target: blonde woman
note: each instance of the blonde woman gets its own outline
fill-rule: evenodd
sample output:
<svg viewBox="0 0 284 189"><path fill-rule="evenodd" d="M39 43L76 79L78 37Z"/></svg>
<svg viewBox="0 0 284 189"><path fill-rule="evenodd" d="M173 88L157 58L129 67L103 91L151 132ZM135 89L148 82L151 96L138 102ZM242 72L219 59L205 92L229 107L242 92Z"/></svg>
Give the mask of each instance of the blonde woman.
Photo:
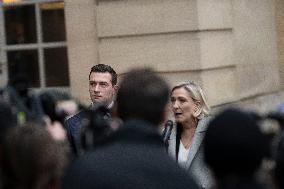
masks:
<svg viewBox="0 0 284 189"><path fill-rule="evenodd" d="M175 125L170 137L169 142L168 153L178 162L180 166L188 170L193 177L200 186L202 188L210 188L212 185L212 181L211 174L208 168L204 163L203 158L203 149L202 145L209 118L208 117L210 109L206 101L203 91L200 86L192 81L188 82L182 83L173 87L170 98L171 102L171 107L174 115L175 121Z"/></svg>

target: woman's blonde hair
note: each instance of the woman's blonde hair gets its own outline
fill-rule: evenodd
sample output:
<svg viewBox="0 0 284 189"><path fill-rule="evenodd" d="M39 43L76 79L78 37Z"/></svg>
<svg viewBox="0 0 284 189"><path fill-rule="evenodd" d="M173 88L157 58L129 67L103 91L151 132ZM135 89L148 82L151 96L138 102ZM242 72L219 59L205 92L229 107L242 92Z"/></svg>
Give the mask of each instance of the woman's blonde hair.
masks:
<svg viewBox="0 0 284 189"><path fill-rule="evenodd" d="M192 81L187 81L189 82L184 82L174 86L171 91L171 93L176 89L180 88L184 88L187 92L188 90L189 95L193 100L195 102L199 102L200 104L197 111L192 115L198 119L202 119L204 117L208 116L210 113L210 108L205 97L204 93L202 89L199 85Z"/></svg>

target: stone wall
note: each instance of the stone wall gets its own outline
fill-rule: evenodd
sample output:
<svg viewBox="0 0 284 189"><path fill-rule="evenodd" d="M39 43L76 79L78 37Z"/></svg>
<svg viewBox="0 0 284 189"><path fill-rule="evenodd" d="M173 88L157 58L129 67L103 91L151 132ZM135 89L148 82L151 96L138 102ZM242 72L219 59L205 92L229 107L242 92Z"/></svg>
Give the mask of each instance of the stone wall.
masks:
<svg viewBox="0 0 284 189"><path fill-rule="evenodd" d="M96 5L94 0L65 0L65 13L67 32L67 36L69 69L70 87L72 95L82 101L88 103L90 102L89 98L88 85L88 77L90 69L94 64L98 63L98 45L96 29Z"/></svg>
<svg viewBox="0 0 284 189"><path fill-rule="evenodd" d="M275 0L276 2L276 24L277 32L278 56L279 68L280 76L280 80L281 88L284 89L284 1L282 0Z"/></svg>
<svg viewBox="0 0 284 189"><path fill-rule="evenodd" d="M208 97L209 105L216 106L278 91L280 86L279 77L279 65L277 57L276 29L275 20L275 6L274 1L268 0L134 0L117 0L113 1L107 0L66 0L66 17L70 67L71 89L73 95L84 101L88 102L88 85L87 78L91 65L98 63L109 64L115 68L120 75L133 67L153 67L158 73L166 78L172 86L176 82L190 80L195 80L203 87Z"/></svg>

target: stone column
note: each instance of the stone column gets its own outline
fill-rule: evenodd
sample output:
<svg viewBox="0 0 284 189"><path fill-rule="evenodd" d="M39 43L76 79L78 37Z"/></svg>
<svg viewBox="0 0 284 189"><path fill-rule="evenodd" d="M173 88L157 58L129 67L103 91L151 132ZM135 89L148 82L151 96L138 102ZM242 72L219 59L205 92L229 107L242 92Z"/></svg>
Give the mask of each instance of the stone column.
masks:
<svg viewBox="0 0 284 189"><path fill-rule="evenodd" d="M96 29L96 4L95 0L65 0L65 15L66 19L67 39L68 48L69 70L70 77L71 91L72 95L77 98L86 103L90 103L88 88L88 77L90 69L93 65L98 63L98 41Z"/></svg>

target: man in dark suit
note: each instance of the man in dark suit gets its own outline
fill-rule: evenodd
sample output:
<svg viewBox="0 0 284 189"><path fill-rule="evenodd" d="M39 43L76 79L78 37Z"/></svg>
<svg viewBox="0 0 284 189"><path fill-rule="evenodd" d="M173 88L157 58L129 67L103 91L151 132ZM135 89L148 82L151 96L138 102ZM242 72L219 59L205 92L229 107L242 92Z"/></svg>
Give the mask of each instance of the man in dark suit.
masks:
<svg viewBox="0 0 284 189"><path fill-rule="evenodd" d="M165 81L158 76L150 69L138 69L133 70L126 74L119 88L117 96L117 106L118 116L124 121L124 125L98 145L95 145L93 150L73 162L64 179L63 185L63 189L75 189L80 188L89 189L93 188L104 189L146 189L156 189L161 188L165 189L174 188L182 188L195 189L197 186L188 174L177 165L166 153L165 148L158 130L158 125L166 118L166 106L168 101L169 89Z"/></svg>
<svg viewBox="0 0 284 189"><path fill-rule="evenodd" d="M111 109L114 105L114 99L116 94L117 88L117 75L113 68L108 65L99 64L92 67L89 76L89 89L90 97L92 101L90 108L94 108L98 104L104 104L107 108ZM73 153L80 156L82 150L81 147L81 129L83 125L83 119L87 116L86 111L82 110L77 114L65 121L65 125L67 132L67 136L71 146Z"/></svg>

